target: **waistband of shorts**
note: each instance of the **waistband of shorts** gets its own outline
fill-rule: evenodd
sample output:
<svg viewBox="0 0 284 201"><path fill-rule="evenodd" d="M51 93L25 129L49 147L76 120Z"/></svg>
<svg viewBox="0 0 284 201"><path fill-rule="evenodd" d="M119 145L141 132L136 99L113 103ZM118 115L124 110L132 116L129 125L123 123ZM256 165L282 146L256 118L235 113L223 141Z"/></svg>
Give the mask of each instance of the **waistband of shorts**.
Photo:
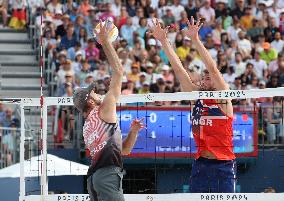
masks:
<svg viewBox="0 0 284 201"><path fill-rule="evenodd" d="M200 158L196 159L196 161L198 161L202 162L200 161L204 162L217 163L221 163L234 162L235 160L236 159L228 160L222 160L214 159L210 159L203 157L198 157Z"/></svg>

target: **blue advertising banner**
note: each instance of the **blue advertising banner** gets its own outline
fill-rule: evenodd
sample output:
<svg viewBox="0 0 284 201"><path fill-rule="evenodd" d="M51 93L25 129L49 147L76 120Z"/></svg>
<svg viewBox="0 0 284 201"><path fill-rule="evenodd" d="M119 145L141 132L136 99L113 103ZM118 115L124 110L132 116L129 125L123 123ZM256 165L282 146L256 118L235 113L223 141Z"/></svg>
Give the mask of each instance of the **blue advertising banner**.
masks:
<svg viewBox="0 0 284 201"><path fill-rule="evenodd" d="M124 138L126 137L129 130L131 121L137 117L138 119L145 117L144 122L147 126L147 128L140 131L137 141L132 152L133 153L144 154L148 155L158 153L188 153L193 154L197 152L196 146L191 129L191 112L187 110L179 110L179 108L173 108L170 110L163 110L163 108L155 109L148 109L133 110L122 110L117 112L123 137ZM256 127L254 125L255 121L253 113L249 112L235 112L234 115L233 127L234 133L233 139L234 147L234 152L237 154L251 155L255 151L255 131Z"/></svg>

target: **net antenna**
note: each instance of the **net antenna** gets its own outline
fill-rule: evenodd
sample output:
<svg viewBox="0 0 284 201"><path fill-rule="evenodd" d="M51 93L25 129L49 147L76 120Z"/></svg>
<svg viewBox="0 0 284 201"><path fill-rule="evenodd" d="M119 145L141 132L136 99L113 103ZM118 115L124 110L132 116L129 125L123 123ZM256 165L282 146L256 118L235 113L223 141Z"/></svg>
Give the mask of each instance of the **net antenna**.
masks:
<svg viewBox="0 0 284 201"><path fill-rule="evenodd" d="M54 200L49 198L48 193L47 170L47 110L47 106L73 106L73 101L72 97L47 97L43 99L41 98L27 98L17 99L16 101L12 101L16 99L3 99L4 101L11 102L15 103L20 105L21 109L21 130L20 153L20 161L21 165L20 172L20 194L19 201L46 200ZM24 111L25 107L38 107L42 106L42 151L41 160L42 158L41 173L41 193L40 197L36 196L37 195L26 196L25 190L25 181L24 158L24 154L25 148L24 144L25 140L25 126L24 128L25 118ZM189 92L167 93L156 93L142 94L126 95L122 95L119 101L121 104L142 102L146 103L160 101L181 101L186 100L209 99L246 99L250 98L273 97L281 95L279 94L284 94L284 86L279 88L260 89L244 90L235 90L213 91L197 91Z"/></svg>

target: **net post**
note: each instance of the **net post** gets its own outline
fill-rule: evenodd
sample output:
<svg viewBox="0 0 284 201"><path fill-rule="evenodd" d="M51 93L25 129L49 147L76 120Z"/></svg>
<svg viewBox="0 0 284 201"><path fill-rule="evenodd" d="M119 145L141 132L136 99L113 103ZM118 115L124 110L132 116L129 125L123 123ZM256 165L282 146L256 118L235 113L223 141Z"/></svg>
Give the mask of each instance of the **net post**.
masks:
<svg viewBox="0 0 284 201"><path fill-rule="evenodd" d="M19 201L24 201L25 199L25 177L24 164L25 146L24 148L25 140L25 120L24 109L24 105L22 102L20 105L21 125L20 142L20 192Z"/></svg>
<svg viewBox="0 0 284 201"><path fill-rule="evenodd" d="M45 100L43 101L42 110L42 148L42 163L41 172L42 170L41 179L41 189L42 201L44 201L46 196L48 195L47 170L47 106Z"/></svg>

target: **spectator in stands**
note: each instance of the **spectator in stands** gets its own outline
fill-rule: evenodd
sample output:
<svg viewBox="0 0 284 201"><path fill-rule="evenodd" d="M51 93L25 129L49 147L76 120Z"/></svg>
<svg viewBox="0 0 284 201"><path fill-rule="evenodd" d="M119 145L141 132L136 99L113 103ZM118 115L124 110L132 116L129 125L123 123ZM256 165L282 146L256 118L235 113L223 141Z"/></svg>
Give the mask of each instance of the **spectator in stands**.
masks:
<svg viewBox="0 0 284 201"><path fill-rule="evenodd" d="M275 88L280 87L279 79L279 75L275 74L273 75L272 75L270 80L268 82L266 86L268 88Z"/></svg>
<svg viewBox="0 0 284 201"><path fill-rule="evenodd" d="M127 11L130 17L134 17L136 13L135 10L136 12L136 1L134 0L127 0L127 4L126 2L127 8L126 6L127 10Z"/></svg>
<svg viewBox="0 0 284 201"><path fill-rule="evenodd" d="M244 10L245 13L244 14L240 19L241 26L244 30L248 30L253 27L251 26L254 24L252 24L254 17L252 14L252 10L251 7L246 7Z"/></svg>
<svg viewBox="0 0 284 201"><path fill-rule="evenodd" d="M81 87L87 87L94 82L94 77L92 73L91 73L87 74L87 75L84 81L81 85Z"/></svg>
<svg viewBox="0 0 284 201"><path fill-rule="evenodd" d="M174 81L174 76L172 72L171 71L170 67L168 65L164 65L162 68L162 78L165 82L168 81L173 83Z"/></svg>
<svg viewBox="0 0 284 201"><path fill-rule="evenodd" d="M132 82L135 83L139 80L139 75L140 67L138 63L133 63L131 66L131 72L127 74L127 80Z"/></svg>
<svg viewBox="0 0 284 201"><path fill-rule="evenodd" d="M281 141L283 144L284 135L283 112L281 108L283 103L282 102L284 101L277 97L276 96L273 100L273 107L268 108L267 111L267 135L268 133L267 139L269 144L275 144L277 139Z"/></svg>
<svg viewBox="0 0 284 201"><path fill-rule="evenodd" d="M62 8L64 14L65 12L67 15L71 15L72 14L74 9L77 9L78 6L76 2L73 1L75 0L67 0L65 4L64 4Z"/></svg>
<svg viewBox="0 0 284 201"><path fill-rule="evenodd" d="M147 73L143 72L142 71L139 75L139 79L135 84L136 89L139 89L137 90L142 89L140 88L144 85L143 84L146 80Z"/></svg>
<svg viewBox="0 0 284 201"><path fill-rule="evenodd" d="M90 32L95 28L98 23L98 19L99 20L96 14L96 10L97 12L96 8L92 7L91 6L88 10L89 15L86 17L85 18L85 26L87 31ZM77 16L76 17L77 19Z"/></svg>
<svg viewBox="0 0 284 201"><path fill-rule="evenodd" d="M89 63L88 64L88 60L83 60L82 63L82 67L80 72L75 75L76 77L76 81L77 85L81 87L83 84L88 74L92 72L90 71L91 67Z"/></svg>
<svg viewBox="0 0 284 201"><path fill-rule="evenodd" d="M236 52L235 55L235 60L232 64L234 67L235 72L237 77L238 77L245 72L246 67L246 63L244 61L243 63L242 54L240 52Z"/></svg>
<svg viewBox="0 0 284 201"><path fill-rule="evenodd" d="M101 62L100 57L100 50L97 48L96 43L93 38L89 38L91 39L88 39L88 44L85 50L86 58L86 59L91 66L91 71L95 70L96 68L97 63L100 63Z"/></svg>
<svg viewBox="0 0 284 201"><path fill-rule="evenodd" d="M57 0L51 0L47 5L47 9L52 16L54 16L56 12L56 11L60 11L61 10L62 12L62 4Z"/></svg>
<svg viewBox="0 0 284 201"><path fill-rule="evenodd" d="M165 82L163 78L159 78L158 80L157 78L157 82L151 85L150 88L150 92L153 93L165 93L166 91L166 86Z"/></svg>
<svg viewBox="0 0 284 201"><path fill-rule="evenodd" d="M11 28L18 29L25 29L26 27L26 10L27 4L26 0L13 0L11 1L12 7L12 17L9 23L9 25Z"/></svg>
<svg viewBox="0 0 284 201"><path fill-rule="evenodd" d="M199 14L204 17L207 24L212 25L214 24L215 20L215 11L211 6L211 1L209 0L205 0L204 3L204 4L199 10Z"/></svg>
<svg viewBox="0 0 284 201"><path fill-rule="evenodd" d="M3 23L3 27L6 27L7 25L8 15L7 17L8 11L8 0L0 0L0 14L2 18Z"/></svg>
<svg viewBox="0 0 284 201"><path fill-rule="evenodd" d="M132 47L133 45L133 35L134 31L135 31L133 26L132 25L132 18L129 17L126 21L127 22L123 25L122 26L120 32L121 36L125 39L126 39L129 46Z"/></svg>
<svg viewBox="0 0 284 201"><path fill-rule="evenodd" d="M115 20L115 17L112 12L111 7L111 3L106 3L105 7L105 11L100 15L100 20L104 21L108 19L109 20L112 22L116 21Z"/></svg>
<svg viewBox="0 0 284 201"><path fill-rule="evenodd" d="M89 0L82 0L82 1L78 9L78 12L84 16L88 16L89 14L89 12L88 12L91 8L92 7L89 2Z"/></svg>
<svg viewBox="0 0 284 201"><path fill-rule="evenodd" d="M61 50L66 49L64 50L68 50L70 48L75 46L76 42L76 37L74 33L74 26L73 24L69 24L67 28L67 32L66 35L63 36L60 43L59 48Z"/></svg>
<svg viewBox="0 0 284 201"><path fill-rule="evenodd" d="M268 73L267 71L268 67L266 62L260 58L260 53L259 51L255 51L254 56L254 58L253 59L249 61L252 65L253 63L255 74L256 72L256 76L261 80L266 80L267 78Z"/></svg>
<svg viewBox="0 0 284 201"><path fill-rule="evenodd" d="M215 26L212 32L212 36L215 43L220 43L221 46L221 34L226 32L225 31L223 28L222 21L223 20L219 19L215 21L215 25L213 26Z"/></svg>
<svg viewBox="0 0 284 201"><path fill-rule="evenodd" d="M63 63L62 67L61 65L59 71L57 72L57 76L58 86L59 86L64 83L65 83L66 80L65 77L68 73L69 74L73 76L74 76L74 72L72 68L72 62L70 60L66 60L65 63Z"/></svg>
<svg viewBox="0 0 284 201"><path fill-rule="evenodd" d="M196 18L197 20L198 9L197 5L195 5L196 0L194 3L194 0L188 0L187 3L187 5L185 7L185 11L187 12L187 16L193 16L195 20Z"/></svg>
<svg viewBox="0 0 284 201"><path fill-rule="evenodd" d="M122 6L121 0L114 0L114 3L111 4L111 10L114 16L116 17L120 16L121 4Z"/></svg>
<svg viewBox="0 0 284 201"><path fill-rule="evenodd" d="M238 37L239 32L243 31L241 29L241 25L239 20L237 19L233 19L233 25L228 27L227 32L228 33L230 38L233 40L238 41L239 37L239 35Z"/></svg>
<svg viewBox="0 0 284 201"><path fill-rule="evenodd" d="M190 43L190 38L186 37L184 37L183 42L181 47L178 47L176 51L178 56L181 60L181 61L185 61L187 55L188 55L190 51L191 41Z"/></svg>
<svg viewBox="0 0 284 201"><path fill-rule="evenodd" d="M140 21L143 17L144 19L144 11L142 7L137 7L136 10L136 15L133 16L132 19L133 26L136 31L137 31L137 30L140 26ZM141 36L143 39L144 33L143 36ZM146 20L147 22L147 19Z"/></svg>
<svg viewBox="0 0 284 201"><path fill-rule="evenodd" d="M13 115L13 111L10 107L6 107L5 112L5 117L1 123L3 127L11 127L11 124L14 123L15 123L16 127L17 127L21 126L19 124L19 120Z"/></svg>
<svg viewBox="0 0 284 201"><path fill-rule="evenodd" d="M120 28L121 30L121 28L125 23L126 25L127 20L129 17L128 12L127 14L127 10L125 6L122 6L121 9L120 16L116 18L116 24L119 30Z"/></svg>
<svg viewBox="0 0 284 201"><path fill-rule="evenodd" d="M232 90L241 90L241 84L242 86L241 82L241 78L240 77L236 77L234 83L232 87Z"/></svg>
<svg viewBox="0 0 284 201"><path fill-rule="evenodd" d="M284 62L284 58L283 54L278 54L277 60L272 61L269 63L268 72L269 75L273 74L279 67L282 62Z"/></svg>
<svg viewBox="0 0 284 201"><path fill-rule="evenodd" d="M69 97L73 97L73 93L74 91L73 87L71 83L66 83L65 90L65 94L62 96Z"/></svg>
<svg viewBox="0 0 284 201"><path fill-rule="evenodd" d="M145 47L142 46L141 41L142 40L137 39L135 40L134 41L134 46L132 50L130 52L130 56L131 60L136 61L138 61L139 57L139 56L144 49Z"/></svg>
<svg viewBox="0 0 284 201"><path fill-rule="evenodd" d="M256 77L257 77L255 71L254 72L254 67L252 63L247 63L245 72L241 75L242 84L245 83L245 86L250 85L252 83L252 79Z"/></svg>
<svg viewBox="0 0 284 201"><path fill-rule="evenodd" d="M107 72L106 65L105 63L99 63L98 66L97 70L94 70L93 75L93 76L95 79L96 80L103 80L104 77L110 74Z"/></svg>
<svg viewBox="0 0 284 201"><path fill-rule="evenodd" d="M55 14L53 18L53 23L52 21L53 25L54 23L55 29L57 29L57 27L63 24L62 19L63 15L62 10L56 10Z"/></svg>
<svg viewBox="0 0 284 201"><path fill-rule="evenodd" d="M220 18L218 19L222 18L227 11L227 5L228 1L224 0L216 0L215 3L216 3L215 8L215 13L216 17L215 15L216 19Z"/></svg>
<svg viewBox="0 0 284 201"><path fill-rule="evenodd" d="M280 31L278 26L276 24L276 19L273 17L269 17L268 24L268 26L264 29L264 33L266 41L268 41L270 43L272 42L275 36L275 33Z"/></svg>
<svg viewBox="0 0 284 201"><path fill-rule="evenodd" d="M119 48L117 51L117 53L119 57L120 58L126 74L129 73L130 73L131 69L131 66L133 62L129 57L129 53L127 49L123 48ZM144 54L148 55L147 51L145 50L146 52ZM144 50L143 52L140 54L143 54ZM140 62L141 64L141 61Z"/></svg>
<svg viewBox="0 0 284 201"><path fill-rule="evenodd" d="M71 65L72 65L72 70L73 70L75 74L77 74L81 71L82 67L82 62L84 58L83 59L82 51L77 51L75 54L75 60L73 61Z"/></svg>
<svg viewBox="0 0 284 201"><path fill-rule="evenodd" d="M255 44L258 40L259 36L263 34L263 32L264 28L261 25L259 20L255 18L253 18L252 23L252 27L248 29L247 34L247 35Z"/></svg>
<svg viewBox="0 0 284 201"><path fill-rule="evenodd" d="M252 49L251 42L247 39L245 38L246 34L246 32L242 31L241 30L238 34L239 38L238 43L238 47L240 52L244 58L250 58L250 54Z"/></svg>
<svg viewBox="0 0 284 201"><path fill-rule="evenodd" d="M76 42L74 47L70 47L67 51L67 58L73 61L76 59L76 53L78 57L78 55L81 55L85 60L85 51L82 47L81 43L77 41L78 42Z"/></svg>
<svg viewBox="0 0 284 201"><path fill-rule="evenodd" d="M226 72L223 76L225 81L230 85L230 88L234 87L233 86L233 84L235 80L236 76L234 68L234 66L229 66L231 67L227 68Z"/></svg>
<svg viewBox="0 0 284 201"><path fill-rule="evenodd" d="M135 92L135 83L130 80L128 80L127 84L127 88L123 90L122 91L122 95L128 95L136 93Z"/></svg>
<svg viewBox="0 0 284 201"><path fill-rule="evenodd" d="M165 15L163 15L162 19L165 25L165 26L169 26L170 24L174 24L176 20L175 19L175 18L170 7L168 7L166 11Z"/></svg>
<svg viewBox="0 0 284 201"><path fill-rule="evenodd" d="M187 23L188 17L186 11L182 11L181 14L181 19L179 21L179 26L180 30L181 30L187 27Z"/></svg>
<svg viewBox="0 0 284 201"><path fill-rule="evenodd" d="M238 46L237 41L233 40L231 40L229 44L229 46L227 50L225 52L229 63L234 63L235 59L235 56L238 51Z"/></svg>
<svg viewBox="0 0 284 201"><path fill-rule="evenodd" d="M146 82L143 82L142 87L139 89L138 94L145 94L150 93L150 83L148 81L144 81Z"/></svg>
<svg viewBox="0 0 284 201"><path fill-rule="evenodd" d="M259 89L259 79L257 77L253 77L251 81L251 84L247 86L248 91L250 89Z"/></svg>
<svg viewBox="0 0 284 201"><path fill-rule="evenodd" d="M77 41L79 41L80 30L81 28L85 28L85 21L83 16L82 15L78 15L76 18L74 25L74 32L76 36Z"/></svg>
<svg viewBox="0 0 284 201"><path fill-rule="evenodd" d="M245 11L245 4L244 0L236 0L235 3L236 4L235 9L232 10L230 14L234 19L239 19L237 20L241 19L241 17L245 14L244 9Z"/></svg>
<svg viewBox="0 0 284 201"><path fill-rule="evenodd" d="M51 29L45 29L43 35L43 45L45 52L46 50L47 55L52 53L53 49L55 49L57 45L57 43L56 39L52 37L52 33Z"/></svg>
<svg viewBox="0 0 284 201"><path fill-rule="evenodd" d="M5 111L5 107L3 103L1 101L0 104L0 123L1 125L4 119L5 119L5 114L6 116Z"/></svg>
<svg viewBox="0 0 284 201"><path fill-rule="evenodd" d="M275 49L277 52L278 53L282 52L284 51L283 47L284 49L284 42L281 38L281 35L279 31L275 33L274 39L271 43L271 47Z"/></svg>
<svg viewBox="0 0 284 201"><path fill-rule="evenodd" d="M149 61L146 65L146 82L150 84L148 85L152 84L157 82L155 81L159 78L162 78L162 75L158 74L154 72L154 65L150 62Z"/></svg>
<svg viewBox="0 0 284 201"><path fill-rule="evenodd" d="M283 88L284 84L284 61L281 61L279 64L279 68L275 71L274 75L278 75L279 81L278 81L280 86L282 86Z"/></svg>
<svg viewBox="0 0 284 201"><path fill-rule="evenodd" d="M67 85L71 85L73 90L75 88L78 86L75 84L74 74L70 71L67 71L65 74L65 79L63 83L58 85L58 91L57 96L61 97L62 96L65 94L66 94L66 89Z"/></svg>
<svg viewBox="0 0 284 201"><path fill-rule="evenodd" d="M277 59L278 54L276 50L275 49L271 47L270 43L266 42L263 45L263 51L260 52L260 58L267 62L268 63L269 63L274 60Z"/></svg>

